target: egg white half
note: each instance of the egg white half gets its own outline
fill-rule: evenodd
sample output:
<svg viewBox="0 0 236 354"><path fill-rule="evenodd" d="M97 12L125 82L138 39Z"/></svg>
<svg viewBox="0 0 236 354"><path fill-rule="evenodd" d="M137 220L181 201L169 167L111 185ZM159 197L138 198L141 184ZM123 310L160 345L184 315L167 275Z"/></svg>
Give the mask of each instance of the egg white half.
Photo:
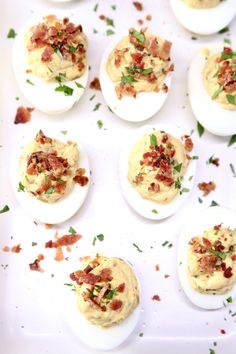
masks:
<svg viewBox="0 0 236 354"><path fill-rule="evenodd" d="M18 33L15 39L12 56L13 69L17 83L24 96L34 107L43 112L49 114L59 114L67 111L75 105L83 95L88 79L88 65L84 73L80 78L63 83L67 86L73 89L73 94L70 96L65 96L63 92L56 92L55 88L59 86L58 82L46 82L31 73L27 73L27 70L30 69L27 63L26 51L24 37L25 34L32 26L42 22L43 18L35 18L24 25ZM83 88L77 87L76 82L83 86Z"/></svg>
<svg viewBox="0 0 236 354"><path fill-rule="evenodd" d="M53 130L51 134L45 129L43 130L46 136L52 137L65 143L69 140L77 143L79 151L78 167L85 168L86 172L86 176L88 176L89 180L88 184L82 187L77 183L75 183L74 187L68 195L53 203L47 203L39 200L32 196L26 191L18 192L19 178L19 161L23 144L25 146L33 140L37 133L36 132L26 139L22 139L22 143L12 157L12 161L10 173L12 187L17 200L26 213L30 215L35 220L49 224L56 224L64 222L73 216L79 209L82 205L88 193L90 182L90 170L89 161L85 150L78 140L78 138L70 134L64 135L58 131Z"/></svg>
<svg viewBox="0 0 236 354"><path fill-rule="evenodd" d="M131 334L134 330L138 322L140 315L141 311L141 307L140 302L138 305L130 315L122 322L118 324L108 328L102 328L95 325L89 322L81 313L78 308L77 301L77 295L75 291L71 291L71 288L65 285L62 290L60 287L59 303L58 304L62 309L63 315L68 325L72 331L78 338L82 342L89 347L99 350L111 350L117 347L123 343ZM64 283L68 283L67 279L64 279ZM132 267L128 261L127 263ZM78 269L78 263L77 266ZM139 289L140 292L140 286Z"/></svg>
<svg viewBox="0 0 236 354"><path fill-rule="evenodd" d="M196 170L196 160L190 160L185 174L181 184L183 188L188 188L190 192L185 192L180 195L178 194L173 200L168 203L157 203L154 201L143 198L132 184L128 181L128 158L131 150L136 142L146 134L151 134L153 130L159 130L167 132L180 140L185 133L178 128L173 126L165 125L159 124L161 125L147 125L134 131L129 135L125 141L120 155L119 168L119 174L121 187L124 197L130 206L139 214L147 219L156 220L161 220L175 213L181 206L188 197L194 184L194 178ZM190 154L194 156L194 149Z"/></svg>
<svg viewBox="0 0 236 354"><path fill-rule="evenodd" d="M227 304L227 298L231 297L236 299L236 283L233 287L232 290L224 294L219 295L203 294L195 290L191 287L188 279L187 266L187 256L190 239L195 236L201 236L203 232L213 227L222 223L222 227L229 227L232 229L236 229L236 212L219 206L210 207L201 211L197 214L190 218L183 228L179 236L178 255L178 272L181 285L188 299L195 305L204 309L209 309L209 310L221 308Z"/></svg>
<svg viewBox="0 0 236 354"><path fill-rule="evenodd" d="M203 83L202 77L202 73L206 62L204 54L202 49L209 49L212 53L212 55L219 53L223 50L224 44L215 43L204 46L193 59L189 69L188 76L188 87L190 103L194 114L196 118L207 130L213 134L222 136L226 136L231 135L236 133L236 111L232 111L222 108L219 103L215 102L209 95Z"/></svg>
<svg viewBox="0 0 236 354"><path fill-rule="evenodd" d="M171 7L178 21L188 30L194 33L202 35L209 35L217 32L227 26L231 21L236 14L236 7L235 0L227 0L223 1L215 7L210 8L206 9L196 9L188 7L183 1L179 0L170 0Z"/></svg>
<svg viewBox="0 0 236 354"><path fill-rule="evenodd" d="M164 104L168 96L168 92L166 93L161 90L158 92L143 92L137 93L136 98L129 96L123 96L122 99L118 99L115 89L115 84L110 78L107 72L106 67L109 55L120 40L120 38L111 42L111 43L105 51L103 55L100 67L100 82L103 96L107 104L114 113L119 117L127 121L136 122L143 121L148 119L158 112ZM169 89L171 85L171 73L168 73L164 81Z"/></svg>

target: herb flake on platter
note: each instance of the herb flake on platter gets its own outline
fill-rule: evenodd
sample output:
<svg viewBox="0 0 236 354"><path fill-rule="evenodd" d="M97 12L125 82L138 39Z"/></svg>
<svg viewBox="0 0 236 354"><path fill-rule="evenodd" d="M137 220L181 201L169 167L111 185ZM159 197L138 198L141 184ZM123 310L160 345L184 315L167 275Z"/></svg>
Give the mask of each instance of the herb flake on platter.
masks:
<svg viewBox="0 0 236 354"><path fill-rule="evenodd" d="M156 147L157 145L157 138L155 134L151 134L150 137L150 144L152 147Z"/></svg>
<svg viewBox="0 0 236 354"><path fill-rule="evenodd" d="M80 83L75 81L75 83L78 88L82 88L85 89L85 87L81 84Z"/></svg>
<svg viewBox="0 0 236 354"><path fill-rule="evenodd" d="M94 12L97 12L99 5L100 4L96 3L93 9Z"/></svg>
<svg viewBox="0 0 236 354"><path fill-rule="evenodd" d="M103 124L102 120L98 120L97 123L98 128L101 129L102 129L103 125Z"/></svg>
<svg viewBox="0 0 236 354"><path fill-rule="evenodd" d="M101 105L101 103L98 103L94 106L93 111L95 111L99 110L99 109Z"/></svg>
<svg viewBox="0 0 236 354"><path fill-rule="evenodd" d="M210 207L219 206L219 205L216 201L212 200Z"/></svg>
<svg viewBox="0 0 236 354"><path fill-rule="evenodd" d="M62 133L60 134L67 135L68 131L67 130L63 130L59 132Z"/></svg>
<svg viewBox="0 0 236 354"><path fill-rule="evenodd" d="M39 243L35 242L32 242L31 246L33 247L37 245Z"/></svg>
<svg viewBox="0 0 236 354"><path fill-rule="evenodd" d="M228 147L234 144L235 142L236 144L236 134L235 134L231 136L229 142L228 143Z"/></svg>
<svg viewBox="0 0 236 354"><path fill-rule="evenodd" d="M69 233L73 234L77 234L77 232L71 225L68 231Z"/></svg>
<svg viewBox="0 0 236 354"><path fill-rule="evenodd" d="M24 193L25 187L21 182L19 182L18 187L18 192L19 192L23 191Z"/></svg>
<svg viewBox="0 0 236 354"><path fill-rule="evenodd" d="M64 93L65 96L71 96L73 95L73 91L75 91L70 87L66 85L59 85L59 86L55 88L56 93L57 92L61 92Z"/></svg>
<svg viewBox="0 0 236 354"><path fill-rule="evenodd" d="M9 211L10 209L8 205L6 205L0 210L0 214L2 214Z"/></svg>
<svg viewBox="0 0 236 354"><path fill-rule="evenodd" d="M139 247L137 244L133 243L132 245L135 247L138 252L142 253L143 252Z"/></svg>
<svg viewBox="0 0 236 354"><path fill-rule="evenodd" d="M152 209L151 212L154 214L158 214L158 211L156 209Z"/></svg>
<svg viewBox="0 0 236 354"><path fill-rule="evenodd" d="M35 86L35 85L31 80L27 79L26 82L27 83L33 86Z"/></svg>
<svg viewBox="0 0 236 354"><path fill-rule="evenodd" d="M98 234L100 235L95 236L93 239L92 245L95 246L97 240L101 241L100 242L104 241L104 235L102 234Z"/></svg>
<svg viewBox="0 0 236 354"><path fill-rule="evenodd" d="M106 30L106 35L109 36L115 34L115 32L113 30L109 29Z"/></svg>
<svg viewBox="0 0 236 354"><path fill-rule="evenodd" d="M234 178L235 176L236 178L236 174L234 166L231 162L229 165L232 173Z"/></svg>
<svg viewBox="0 0 236 354"><path fill-rule="evenodd" d="M7 38L10 38L8 39L13 38L14 39L15 38L17 34L13 28L10 28L7 35Z"/></svg>
<svg viewBox="0 0 236 354"><path fill-rule="evenodd" d="M229 27L227 26L218 31L219 34L221 34L225 33L229 31Z"/></svg>
<svg viewBox="0 0 236 354"><path fill-rule="evenodd" d="M204 130L205 130L203 126L202 126L200 122L197 122L197 128L199 136L200 137L202 137L203 133L204 135Z"/></svg>

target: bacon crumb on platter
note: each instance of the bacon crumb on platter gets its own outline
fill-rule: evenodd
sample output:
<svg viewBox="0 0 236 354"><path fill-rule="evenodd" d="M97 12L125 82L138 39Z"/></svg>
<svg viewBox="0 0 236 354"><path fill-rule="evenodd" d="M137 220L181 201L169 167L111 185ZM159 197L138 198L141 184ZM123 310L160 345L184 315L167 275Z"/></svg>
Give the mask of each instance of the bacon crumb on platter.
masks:
<svg viewBox="0 0 236 354"><path fill-rule="evenodd" d="M72 135L68 130L67 135L61 134L59 130L46 135L40 130L35 136L34 141L27 137L28 144L26 146L25 137L19 144L19 153L15 154L12 164L11 173L11 180L17 199L33 219L49 225L57 224L68 219L77 212L82 205L87 195L90 183L90 179L88 175L90 168L88 158L86 152L76 136Z"/></svg>
<svg viewBox="0 0 236 354"><path fill-rule="evenodd" d="M14 124L24 124L30 121L31 119L31 112L35 109L33 108L20 106L20 107L17 108L17 111L15 117Z"/></svg>

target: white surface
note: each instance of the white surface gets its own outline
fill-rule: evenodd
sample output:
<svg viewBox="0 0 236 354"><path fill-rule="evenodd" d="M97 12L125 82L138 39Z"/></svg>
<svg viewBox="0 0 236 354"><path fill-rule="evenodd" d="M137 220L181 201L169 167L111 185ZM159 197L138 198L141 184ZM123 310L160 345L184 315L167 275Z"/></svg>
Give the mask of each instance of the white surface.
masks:
<svg viewBox="0 0 236 354"><path fill-rule="evenodd" d="M235 209L236 181L229 167L231 162L236 169L235 146L227 147L229 137L220 137L212 135L206 131L200 139L196 127L196 120L192 113L187 95L187 68L195 52L210 41L217 42L227 37L227 33L191 41L191 33L186 31L175 20L168 1L160 0L145 0L143 12L138 12L130 1L100 0L97 12L92 11L97 0L82 0L65 4L55 4L42 0L22 0L19 6L14 0L2 0L1 5L1 44L4 49L1 58L0 72L1 76L0 157L0 208L8 204L11 211L0 215L1 240L0 247L20 243L23 249L19 255L0 252L0 312L1 354L66 354L93 354L99 352L85 347L68 327L56 303L56 284L63 273L67 283L69 273L74 269L70 262L91 252L103 251L108 254L114 251L132 262L140 280L142 290L141 315L137 328L123 345L110 353L129 354L135 353L166 354L209 354L209 348L215 349L216 354L234 354L236 335L235 325L236 317L229 313L230 308L233 314L236 310L236 302L214 312L205 311L197 308L188 301L179 284L176 264L178 236L182 226L194 212L210 205L212 200L229 208ZM124 28L137 25L137 19L152 15L151 25L163 37L173 42L172 56L176 67L167 101L160 112L149 120L149 124L170 124L190 133L194 129L192 136L198 157L195 184L191 194L178 212L164 221L149 221L140 216L129 207L123 197L119 182L118 160L124 136L141 125L119 119L109 111L101 93L87 88L78 105L65 114L51 117L36 110L32 112L32 121L24 125L13 125L16 110L19 105L30 106L19 90L10 64L14 40L5 37L12 26L17 32L32 15L44 13L53 13L57 8L82 15L81 22L89 38L89 55L91 59L90 81L99 74L101 57L112 38L104 35L108 26L98 18L102 14L114 19L116 34L123 33ZM35 225L17 203L10 184L10 165L15 149L29 131L40 128L45 131L49 127L58 132L62 130L75 131L88 154L92 173L88 197L79 212L67 222L48 230L41 224ZM83 236L71 253L64 251L69 260L60 263L54 262L54 250L44 249L44 243L53 238L57 227L60 236L67 233L71 225ZM211 180L216 183L216 190L204 199L197 187L197 183ZM30 272L28 266L41 252L46 256L41 265L45 272L41 274ZM205 162L213 155L220 158L220 166L209 165ZM93 236L104 233L104 241L92 246ZM161 302L150 300L154 294L160 294ZM161 245L167 240L173 244L172 249ZM236 30L235 19L230 28L230 33L234 34ZM98 129L97 120L103 120L103 129ZM97 103L102 103L98 111L92 111ZM143 252L138 252L132 243L137 244ZM155 264L160 264L160 271L155 271ZM220 333L220 328L226 329L225 336ZM114 4L118 5L115 11L110 8ZM32 247L31 242L37 242L38 246ZM198 202L198 197L202 198L203 204ZM97 29L99 33L93 33L93 28ZM164 278L164 274L169 274L170 278ZM3 266L9 264L5 271ZM218 346L213 346L215 340ZM19 101L14 99L19 96Z"/></svg>
<svg viewBox="0 0 236 354"><path fill-rule="evenodd" d="M64 113L70 109L79 101L83 94L88 80L88 66L83 75L78 79L62 83L74 90L71 96L67 96L62 92L56 92L55 89L59 86L59 82L45 82L33 74L27 72L28 67L27 62L25 43L24 36L31 27L43 21L43 17L36 17L24 24L15 39L12 55L13 68L19 88L30 103L39 110L45 113L54 115ZM70 18L74 23L78 23L76 18ZM76 86L76 82L83 86L81 87ZM27 83L28 79L32 84Z"/></svg>
<svg viewBox="0 0 236 354"><path fill-rule="evenodd" d="M75 183L73 190L66 196L62 198L55 203L46 203L39 200L30 195L27 191L18 192L19 181L19 162L22 151L21 147L23 143L26 146L32 142L38 131L38 130L31 133L27 138L27 142L22 141L19 145L14 147L14 156L12 159L11 176L12 188L19 203L22 207L34 220L49 224L56 224L61 223L69 219L77 212L84 202L87 195L90 183L90 169L88 157L83 147L79 142L75 134L68 132L65 135L59 132L47 131L43 131L45 135L58 140L64 143L68 141L76 142L79 151L78 168L85 168L86 173L85 174L89 179L88 185L81 186L77 183Z"/></svg>
<svg viewBox="0 0 236 354"><path fill-rule="evenodd" d="M128 32L129 28L127 28L126 34L120 37L111 43L105 51L101 61L100 72L100 80L102 92L104 97L107 104L114 113L119 117L125 120L132 122L140 122L146 120L151 117L159 111L162 107L167 99L168 93L161 90L158 92L144 92L138 93L136 97L128 96L123 96L122 99L118 99L115 89L115 84L109 77L107 73L106 66L108 59L109 55L118 43ZM166 76L165 81L164 81L169 89L171 89L171 78L172 72ZM151 33L155 33L152 30Z"/></svg>
<svg viewBox="0 0 236 354"><path fill-rule="evenodd" d="M204 35L208 35L213 34L219 31L228 25L234 17L236 13L236 4L235 0L225 0L215 7L210 8L206 9L197 9L191 8L185 4L182 0L170 0L171 6L174 13L178 21L188 30L194 33Z"/></svg>
<svg viewBox="0 0 236 354"><path fill-rule="evenodd" d="M188 75L188 79L189 97L192 108L197 120L210 132L217 135L224 136L232 135L236 133L236 110L227 110L221 107L220 104L213 100L212 100L204 86L202 78L202 73L204 69L206 62L202 49L209 49L213 55L222 52L225 44L214 44L206 44L194 57L190 66Z"/></svg>
<svg viewBox="0 0 236 354"><path fill-rule="evenodd" d="M189 196L194 183L196 168L196 160L190 160L183 179L181 182L181 189L185 188L189 189L189 192L179 193L176 196L171 202L161 204L154 201L142 198L138 191L136 189L129 181L127 177L129 168L128 163L129 156L132 149L135 144L139 140L146 134L151 134L153 130L164 131L170 134L181 141L181 136L183 136L187 133L173 126L163 125L159 125L146 125L129 135L126 139L124 146L122 149L120 159L120 182L124 197L133 209L142 216L148 219L155 220L161 220L175 213L182 205ZM195 156L194 148L191 152L190 156ZM153 208L157 213L153 212Z"/></svg>
<svg viewBox="0 0 236 354"><path fill-rule="evenodd" d="M182 287L190 301L199 307L210 310L222 308L227 304L227 298L232 297L234 302L236 298L236 283L230 291L225 294L217 295L203 294L196 291L190 286L188 277L187 262L187 257L189 245L189 241L194 237L203 235L204 231L208 230L221 223L223 228L229 228L233 231L236 227L236 212L222 207L214 206L216 207L210 207L193 216L195 217L186 222L179 236L178 255L178 262L179 276Z"/></svg>

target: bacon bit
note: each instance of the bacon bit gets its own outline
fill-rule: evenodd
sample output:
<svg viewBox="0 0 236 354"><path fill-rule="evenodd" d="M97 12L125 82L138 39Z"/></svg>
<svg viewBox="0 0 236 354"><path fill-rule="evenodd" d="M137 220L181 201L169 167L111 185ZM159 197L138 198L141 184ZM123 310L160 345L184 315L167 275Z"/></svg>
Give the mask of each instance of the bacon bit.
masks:
<svg viewBox="0 0 236 354"><path fill-rule="evenodd" d="M45 223L44 225L46 229L48 229L52 228L52 226L54 225Z"/></svg>
<svg viewBox="0 0 236 354"><path fill-rule="evenodd" d="M220 162L219 158L211 158L211 164L212 164L218 167L220 164L219 160Z"/></svg>
<svg viewBox="0 0 236 354"><path fill-rule="evenodd" d="M21 253L19 252L23 249L19 246L21 245L20 244L16 245L11 248L11 252L16 253Z"/></svg>
<svg viewBox="0 0 236 354"><path fill-rule="evenodd" d="M152 300L157 301L161 301L161 299L159 295L158 294L154 294L156 295L153 295Z"/></svg>
<svg viewBox="0 0 236 354"><path fill-rule="evenodd" d="M168 91L168 87L164 82L162 86L162 91L165 93L169 92Z"/></svg>
<svg viewBox="0 0 236 354"><path fill-rule="evenodd" d="M96 299L96 303L100 304L102 299L109 288L109 285L107 284L105 284L100 291Z"/></svg>
<svg viewBox="0 0 236 354"><path fill-rule="evenodd" d="M142 26L144 22L142 19L138 19L137 21L139 26Z"/></svg>
<svg viewBox="0 0 236 354"><path fill-rule="evenodd" d="M104 20L106 20L107 17L105 15L101 15L100 14L99 19Z"/></svg>
<svg viewBox="0 0 236 354"><path fill-rule="evenodd" d="M118 285L117 290L118 292L123 293L125 289L125 283L122 283Z"/></svg>
<svg viewBox="0 0 236 354"><path fill-rule="evenodd" d="M100 273L101 281L107 282L112 280L114 278L111 275L112 272L110 268L103 268Z"/></svg>
<svg viewBox="0 0 236 354"><path fill-rule="evenodd" d="M217 231L220 230L222 223L221 224L215 225L213 229Z"/></svg>
<svg viewBox="0 0 236 354"><path fill-rule="evenodd" d="M39 143L40 144L44 144L53 142L51 141L53 140L49 137L45 136L43 132L41 131L43 130L39 130L38 134L36 136L35 141Z"/></svg>
<svg viewBox="0 0 236 354"><path fill-rule="evenodd" d="M156 264L155 269L156 271L160 271L160 267L159 264Z"/></svg>
<svg viewBox="0 0 236 354"><path fill-rule="evenodd" d="M59 262L59 261L63 261L64 259L64 255L62 249L61 245L60 247L59 245L56 249L56 253L54 259Z"/></svg>
<svg viewBox="0 0 236 354"><path fill-rule="evenodd" d="M93 270L93 269L89 263L83 271L87 274Z"/></svg>
<svg viewBox="0 0 236 354"><path fill-rule="evenodd" d="M127 95L133 96L135 99L137 93L133 86L127 83L123 85L116 86L115 89L118 99L121 99L125 93L126 96Z"/></svg>
<svg viewBox="0 0 236 354"><path fill-rule="evenodd" d="M31 69L27 69L26 72L27 74L32 73L32 70Z"/></svg>
<svg viewBox="0 0 236 354"><path fill-rule="evenodd" d="M207 254L202 257L199 262L200 267L204 272L209 273L215 270L215 263L217 262L218 258L216 255L212 254Z"/></svg>
<svg viewBox="0 0 236 354"><path fill-rule="evenodd" d="M43 272L42 268L40 267L40 263L44 258L45 257L41 254L39 254L37 258L34 262L29 264L30 270L35 271Z"/></svg>
<svg viewBox="0 0 236 354"><path fill-rule="evenodd" d="M136 175L134 181L133 179L133 183L137 184L141 183L144 179L145 178L141 175Z"/></svg>
<svg viewBox="0 0 236 354"><path fill-rule="evenodd" d="M229 268L226 268L224 272L224 276L225 278L229 278L233 276L232 267L227 267Z"/></svg>
<svg viewBox="0 0 236 354"><path fill-rule="evenodd" d="M73 179L75 183L77 183L81 186L83 187L84 186L88 184L89 180L90 179L86 176L84 176L84 175L86 171L84 168L79 168L76 172L76 174Z"/></svg>
<svg viewBox="0 0 236 354"><path fill-rule="evenodd" d="M187 139L186 137L184 144L186 151L191 152L193 148L193 143L191 138L189 136Z"/></svg>
<svg viewBox="0 0 236 354"><path fill-rule="evenodd" d="M41 60L43 63L48 62L52 60L52 56L54 53L54 49L50 46L48 44L44 50L41 56Z"/></svg>
<svg viewBox="0 0 236 354"><path fill-rule="evenodd" d="M199 183L198 186L199 190L203 191L203 196L207 196L211 191L215 190L216 186L214 182L211 181L207 183L205 182Z"/></svg>
<svg viewBox="0 0 236 354"><path fill-rule="evenodd" d="M226 331L223 329L220 330L221 334L226 334Z"/></svg>
<svg viewBox="0 0 236 354"><path fill-rule="evenodd" d="M123 304L121 300L115 299L113 299L110 304L111 309L115 311L119 310L122 306L122 304Z"/></svg>
<svg viewBox="0 0 236 354"><path fill-rule="evenodd" d="M10 252L10 247L6 246L5 245L2 249L3 252Z"/></svg>
<svg viewBox="0 0 236 354"><path fill-rule="evenodd" d="M235 261L236 261L236 254L233 254L231 257L232 260Z"/></svg>
<svg viewBox="0 0 236 354"><path fill-rule="evenodd" d="M15 117L14 124L23 124L29 122L31 119L31 112L35 109L33 108L32 108L20 106L20 107L17 108L16 116Z"/></svg>
<svg viewBox="0 0 236 354"><path fill-rule="evenodd" d="M202 238L203 243L206 248L206 249L210 249L212 246L212 244L207 238L203 237Z"/></svg>
<svg viewBox="0 0 236 354"><path fill-rule="evenodd" d="M151 182L148 188L149 191L152 191L157 193L160 192L160 185L157 183L152 182L152 184Z"/></svg>
<svg viewBox="0 0 236 354"><path fill-rule="evenodd" d="M169 278L171 276L169 274L165 274L164 277L165 278Z"/></svg>
<svg viewBox="0 0 236 354"><path fill-rule="evenodd" d="M45 244L45 248L56 248L60 246L69 246L74 244L82 238L82 236L78 234L68 234L70 235L65 235L59 238L55 241L50 240Z"/></svg>
<svg viewBox="0 0 236 354"><path fill-rule="evenodd" d="M142 11L143 9L143 4L142 3L137 1L133 1L133 5L134 5L137 11Z"/></svg>
<svg viewBox="0 0 236 354"><path fill-rule="evenodd" d="M152 16L151 15L147 15L146 18L147 21L151 21L152 20Z"/></svg>
<svg viewBox="0 0 236 354"><path fill-rule="evenodd" d="M89 87L92 89L99 90L101 90L100 82L98 78L96 76L90 83Z"/></svg>

